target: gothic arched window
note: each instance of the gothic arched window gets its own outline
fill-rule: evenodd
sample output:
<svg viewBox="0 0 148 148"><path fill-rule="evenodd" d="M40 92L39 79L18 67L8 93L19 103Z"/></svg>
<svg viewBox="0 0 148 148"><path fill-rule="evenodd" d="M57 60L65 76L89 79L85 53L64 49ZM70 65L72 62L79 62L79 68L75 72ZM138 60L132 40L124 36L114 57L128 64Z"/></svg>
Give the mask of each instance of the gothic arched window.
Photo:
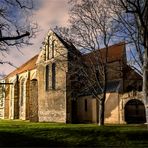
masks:
<svg viewBox="0 0 148 148"><path fill-rule="evenodd" d="M52 89L55 89L56 85L56 64L54 62L52 65Z"/></svg>
<svg viewBox="0 0 148 148"><path fill-rule="evenodd" d="M46 53L47 51L47 60L49 60L49 54L50 42L50 36L48 36L47 47L46 51L47 49Z"/></svg>
<svg viewBox="0 0 148 148"><path fill-rule="evenodd" d="M55 46L55 41L53 39L51 47L52 49L52 58L54 58L54 54Z"/></svg>

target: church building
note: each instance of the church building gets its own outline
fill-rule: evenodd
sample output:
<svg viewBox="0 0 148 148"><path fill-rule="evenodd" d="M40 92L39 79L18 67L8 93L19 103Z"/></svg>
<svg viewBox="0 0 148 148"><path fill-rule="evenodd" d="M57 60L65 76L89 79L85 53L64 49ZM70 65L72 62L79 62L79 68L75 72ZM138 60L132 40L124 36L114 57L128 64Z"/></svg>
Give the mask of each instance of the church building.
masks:
<svg viewBox="0 0 148 148"><path fill-rule="evenodd" d="M0 81L0 118L5 119L14 119L29 120L33 122L52 122L75 123L97 123L98 121L99 101L91 91L92 87L100 96L100 89L96 87L96 80L102 84L100 76L96 79L94 79L96 75L92 73L93 67L97 65L96 59L100 59L104 60L106 55L105 54L106 48L83 54L70 43L66 42L53 31L49 31L46 37L41 50L38 55L35 56L1 80ZM122 42L108 47L107 64L107 84L106 89L105 112L105 123L121 124L124 123L145 123L145 108L142 93L142 77L127 64L126 51L125 44ZM94 73L101 73L99 70ZM89 77L89 81L85 79ZM101 58L99 53L99 52L101 53ZM91 90L90 86L91 83Z"/></svg>

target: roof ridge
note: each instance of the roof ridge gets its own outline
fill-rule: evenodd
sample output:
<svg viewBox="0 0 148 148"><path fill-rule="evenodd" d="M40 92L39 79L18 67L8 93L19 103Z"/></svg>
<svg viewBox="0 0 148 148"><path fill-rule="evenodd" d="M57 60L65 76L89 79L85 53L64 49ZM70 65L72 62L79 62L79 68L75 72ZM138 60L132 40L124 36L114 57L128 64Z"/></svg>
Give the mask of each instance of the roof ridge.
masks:
<svg viewBox="0 0 148 148"><path fill-rule="evenodd" d="M23 67L25 65L38 56L40 54L37 54L28 60L23 64L19 66L19 68Z"/></svg>
<svg viewBox="0 0 148 148"><path fill-rule="evenodd" d="M27 61L14 70L10 73L4 77L4 79L9 78L7 77L12 76L10 75L21 69L24 67L26 66L24 65L26 65L34 59L38 57L39 54L37 54L31 58ZM23 71L22 70L22 72L23 72ZM18 73L19 73L19 72L18 71Z"/></svg>
<svg viewBox="0 0 148 148"><path fill-rule="evenodd" d="M124 42L120 42L117 44L113 44L115 45L108 46L108 54L107 56L108 62L118 61L117 60L123 59L124 52L125 50L124 46L125 44ZM105 52L106 50L106 48L103 48L95 50L95 52L90 52L86 54L83 54L83 57L85 61L88 61L88 59L94 62L95 62L94 54L95 54L102 60L104 60L106 56Z"/></svg>
<svg viewBox="0 0 148 148"><path fill-rule="evenodd" d="M110 48L116 46L117 46L121 45L119 46L125 45L125 42L123 41L109 46L107 47ZM107 48L106 47L102 47L104 48L96 49L95 51L103 50ZM83 56L91 54L93 51L90 52L85 54L83 54Z"/></svg>

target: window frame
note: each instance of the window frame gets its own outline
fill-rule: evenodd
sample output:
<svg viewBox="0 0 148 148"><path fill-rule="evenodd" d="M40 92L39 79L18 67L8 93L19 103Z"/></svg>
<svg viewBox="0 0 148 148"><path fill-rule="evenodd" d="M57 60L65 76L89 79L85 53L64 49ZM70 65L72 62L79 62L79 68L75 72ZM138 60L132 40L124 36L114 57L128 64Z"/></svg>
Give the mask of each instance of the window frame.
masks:
<svg viewBox="0 0 148 148"><path fill-rule="evenodd" d="M52 89L55 90L56 88L56 63L52 63Z"/></svg>

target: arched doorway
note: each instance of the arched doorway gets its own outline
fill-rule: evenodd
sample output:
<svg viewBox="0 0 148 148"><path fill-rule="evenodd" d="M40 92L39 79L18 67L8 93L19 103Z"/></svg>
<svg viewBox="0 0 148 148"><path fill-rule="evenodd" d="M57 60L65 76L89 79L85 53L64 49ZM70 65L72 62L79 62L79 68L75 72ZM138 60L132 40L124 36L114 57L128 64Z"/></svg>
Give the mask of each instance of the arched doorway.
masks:
<svg viewBox="0 0 148 148"><path fill-rule="evenodd" d="M133 100L128 101L125 106L125 121L128 123L145 123L146 121L145 112L145 108L143 103L142 102L142 101L135 99L131 99Z"/></svg>

